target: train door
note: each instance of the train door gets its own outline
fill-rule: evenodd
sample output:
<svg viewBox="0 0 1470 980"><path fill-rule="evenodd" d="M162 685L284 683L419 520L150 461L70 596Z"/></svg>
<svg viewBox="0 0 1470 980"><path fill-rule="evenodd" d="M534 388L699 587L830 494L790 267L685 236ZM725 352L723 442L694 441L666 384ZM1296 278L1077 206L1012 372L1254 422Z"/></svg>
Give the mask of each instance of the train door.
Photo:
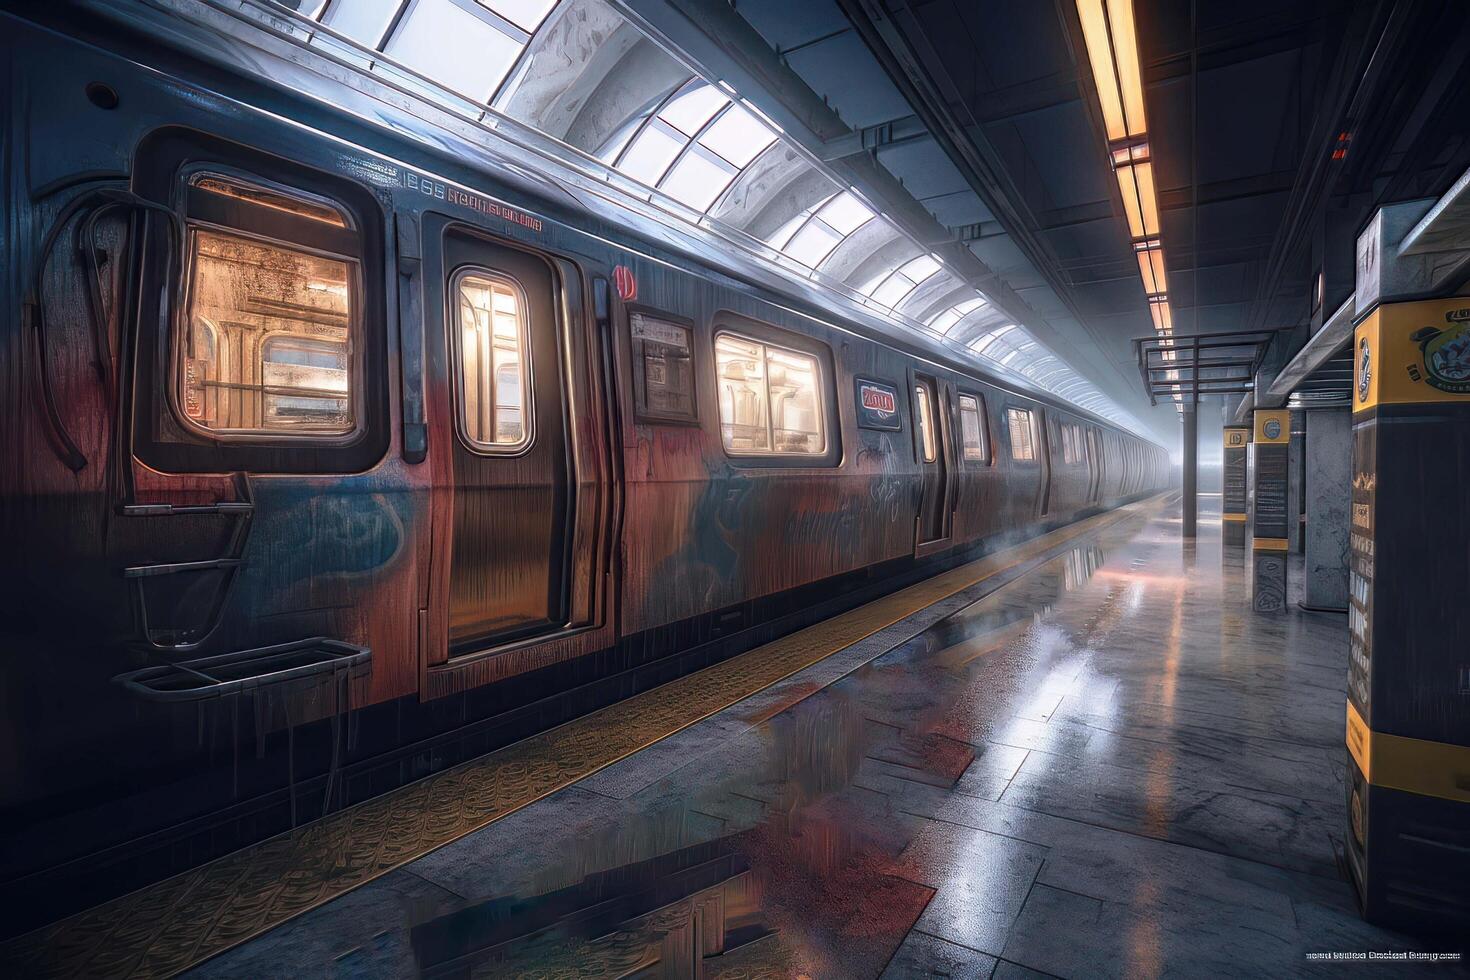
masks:
<svg viewBox="0 0 1470 980"><path fill-rule="evenodd" d="M1100 449L1099 431L1094 427L1089 426L1086 431L1086 451L1089 465L1090 483L1088 500L1095 505L1099 500L1103 474L1102 468L1103 462L1103 455Z"/></svg>
<svg viewBox="0 0 1470 980"><path fill-rule="evenodd" d="M1041 478L1038 502L1038 516L1045 517L1049 514L1050 495L1052 476L1052 450L1053 442L1050 430L1051 420L1045 409L1038 409L1037 435L1041 443L1038 454L1041 468Z"/></svg>
<svg viewBox="0 0 1470 980"><path fill-rule="evenodd" d="M922 492L916 532L916 557L939 550L951 534L953 461L950 449L950 432L948 403L952 398L950 386L930 376L915 375L913 390L915 451L922 475Z"/></svg>
<svg viewBox="0 0 1470 980"><path fill-rule="evenodd" d="M555 283L552 267L539 256L465 235L445 237L446 310L455 432L452 448L454 498L449 599L449 641L452 654L563 627L567 620L570 527L572 520L564 382L558 339Z"/></svg>
<svg viewBox="0 0 1470 980"><path fill-rule="evenodd" d="M573 658L610 645L618 628L610 612L619 486L612 446L613 412L604 365L611 331L608 282L586 277L576 263L498 239L438 214L423 216L423 265L430 450L434 472L432 556L428 591L420 611L421 697L432 698Z"/></svg>

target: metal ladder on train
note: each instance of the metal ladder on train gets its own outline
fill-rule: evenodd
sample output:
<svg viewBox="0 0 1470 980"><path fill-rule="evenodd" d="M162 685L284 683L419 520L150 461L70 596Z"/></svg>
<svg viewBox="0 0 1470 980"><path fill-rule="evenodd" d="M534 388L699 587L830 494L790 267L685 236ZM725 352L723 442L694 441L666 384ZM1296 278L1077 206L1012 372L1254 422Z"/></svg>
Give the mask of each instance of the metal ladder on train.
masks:
<svg viewBox="0 0 1470 980"><path fill-rule="evenodd" d="M230 592L244 559L255 508L248 478L245 473L234 473L233 478L239 500L197 505L178 505L167 503L123 503L118 510L123 517L158 519L186 516L219 516L233 519L224 555L216 558L179 562L162 562L125 566L122 574L130 582L137 623L144 642L154 651L181 653L197 649L218 627ZM198 625L159 627L150 613L149 585L161 577L180 577L180 582L191 578L196 586L208 575L218 576ZM173 592L176 598L191 591L187 583Z"/></svg>

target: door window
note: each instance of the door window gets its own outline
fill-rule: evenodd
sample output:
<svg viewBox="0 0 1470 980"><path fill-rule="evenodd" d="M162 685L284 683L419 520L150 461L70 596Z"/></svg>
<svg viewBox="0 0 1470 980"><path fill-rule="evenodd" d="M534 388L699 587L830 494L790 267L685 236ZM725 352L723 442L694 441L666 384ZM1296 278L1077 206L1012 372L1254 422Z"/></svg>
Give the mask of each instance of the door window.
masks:
<svg viewBox="0 0 1470 980"><path fill-rule="evenodd" d="M486 270L469 269L455 276L452 293L454 303L459 427L465 442L479 452L497 454L518 453L530 445L532 438L531 387L529 383L529 348L526 335L526 305L524 293L516 282Z"/></svg>
<svg viewBox="0 0 1470 980"><path fill-rule="evenodd" d="M920 440L920 450L923 461L927 463L935 462L937 458L937 443L933 415L932 396L927 384L919 383L915 385L915 397L917 408L916 418Z"/></svg>
<svg viewBox="0 0 1470 980"><path fill-rule="evenodd" d="M1029 410L1016 408L1007 408L1007 417L1012 459L1019 461L1032 461L1036 460L1032 418L1032 414Z"/></svg>
<svg viewBox="0 0 1470 980"><path fill-rule="evenodd" d="M985 422L983 414L983 404L977 396L961 393L958 398L963 456L964 460L982 462L988 460L988 451Z"/></svg>

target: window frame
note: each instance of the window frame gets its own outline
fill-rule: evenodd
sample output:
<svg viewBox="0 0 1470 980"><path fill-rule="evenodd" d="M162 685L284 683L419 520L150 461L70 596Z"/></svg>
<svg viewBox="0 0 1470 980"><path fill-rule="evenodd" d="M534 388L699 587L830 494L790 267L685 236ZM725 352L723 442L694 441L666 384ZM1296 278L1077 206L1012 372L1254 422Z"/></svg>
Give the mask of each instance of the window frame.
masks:
<svg viewBox="0 0 1470 980"><path fill-rule="evenodd" d="M912 382L911 389L914 401L914 423L916 435L915 449L918 462L925 465L938 463L940 448L938 429L938 401L935 384L927 380L917 378Z"/></svg>
<svg viewBox="0 0 1470 980"><path fill-rule="evenodd" d="M354 433L331 438L313 434L269 432L233 439L185 422L175 398L178 345L182 345L190 242L186 234L175 238L164 221L149 221L136 244L140 267L135 368L124 397L133 454L146 466L163 473L358 474L379 465L393 444L389 399L385 266L387 243L383 205L360 181L302 161L330 163L332 150L322 142L300 138L277 154L181 126L164 126L151 131L139 141L133 158L134 192L173 211L181 231L191 219L212 217L192 212L190 180L203 171L311 203L326 202L343 219L343 227L300 216L296 220L321 226L314 236L350 246L329 251L356 259L357 312L352 340L357 356L357 422ZM252 202L214 202L212 216L246 217L243 223L213 220L226 233L246 236L266 226L285 248L310 251L310 244L274 233L275 228L301 226Z"/></svg>
<svg viewBox="0 0 1470 980"><path fill-rule="evenodd" d="M778 344L724 328L714 331L712 348L715 358L716 375L718 379L718 352L721 338L726 337L760 346L763 370L761 379L765 397L765 423L772 448L768 450L733 450L725 440L725 426L728 422L721 414L719 420L721 443L726 454L733 457L792 458L821 459L828 453L829 429L826 408L826 385L821 361L814 353ZM813 453L785 452L775 449L775 418L771 407L769 355L771 349L809 359L815 367L817 389L815 401L818 411L819 433L823 443L820 450Z"/></svg>
<svg viewBox="0 0 1470 980"><path fill-rule="evenodd" d="M708 353L699 358L701 371L708 371L703 399L712 399L714 403L708 417L714 420L716 440L724 457L731 465L747 468L827 468L840 466L844 451L831 350L826 343L808 335L791 332L780 327L728 310L721 310L710 317ZM746 342L779 349L813 358L817 366L820 389L817 405L821 414L826 445L821 455L757 451L753 453L733 452L725 447L724 420L719 403L719 379L716 349L719 336L727 333ZM767 386L767 410L769 414L769 390Z"/></svg>
<svg viewBox="0 0 1470 980"><path fill-rule="evenodd" d="M255 444L288 443L303 446L349 446L361 438L367 422L362 411L364 366L362 351L352 343L364 333L364 282L360 235L359 254L348 254L325 247L329 238L341 236L329 232L314 243L267 234L260 228L227 223L222 219L231 208L245 211L270 207L243 201L237 204L201 207L194 195L224 196L195 186L204 179L216 179L262 190L303 203L329 208L344 219L341 235L359 235L350 210L330 198L302 191L225 166L200 164L184 168L179 175L183 186L182 243L186 255L181 263L177 306L170 317L166 397L177 422L190 432L216 443ZM198 231L243 239L281 250L343 262L349 269L348 351L349 403L353 417L353 429L343 433L294 432L285 430L211 428L189 417L183 402L183 380L193 304L197 250L195 244ZM305 340L315 339L285 330L273 330L263 335L256 361L263 366L266 342L279 335ZM285 223L311 222L316 219L295 215ZM265 393L263 380L260 384L263 418ZM218 327L211 323L218 351ZM197 216L195 208L205 211L205 217Z"/></svg>
<svg viewBox="0 0 1470 980"><path fill-rule="evenodd" d="M534 378L528 319L528 293L520 281L508 273L486 266L470 263L456 268L449 277L447 295L451 339L450 362L452 393L456 434L465 448L472 453L484 457L510 458L523 455L533 448L536 442ZM516 297L518 311L517 324L521 387L522 439L515 443L487 443L470 437L467 426L463 349L463 329L460 317L459 290L463 280L475 276L510 286ZM498 384L492 362L490 395L493 401Z"/></svg>
<svg viewBox="0 0 1470 980"><path fill-rule="evenodd" d="M1041 462L1038 452L1038 435L1034 410L1021 406L1007 405L1005 410L1007 422L1007 437L1011 460L1015 462L1034 464ZM1013 437L1014 430L1011 424L1013 416L1025 416L1027 429L1029 437L1027 442L1028 456L1017 455L1017 446Z"/></svg>
<svg viewBox="0 0 1470 980"><path fill-rule="evenodd" d="M988 426L988 409L985 398L982 393L957 388L956 409L958 424L960 457L961 463L972 463L982 466L993 466L994 459L992 447L993 443ZM967 398L975 401L981 453L980 457L969 457L969 448L965 445L964 421L964 402Z"/></svg>

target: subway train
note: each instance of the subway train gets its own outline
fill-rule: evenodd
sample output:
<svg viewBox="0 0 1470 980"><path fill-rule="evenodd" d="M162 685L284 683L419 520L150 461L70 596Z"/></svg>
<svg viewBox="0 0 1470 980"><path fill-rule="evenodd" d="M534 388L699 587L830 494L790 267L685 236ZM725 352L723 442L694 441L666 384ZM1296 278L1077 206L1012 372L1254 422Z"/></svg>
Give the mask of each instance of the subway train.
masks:
<svg viewBox="0 0 1470 980"><path fill-rule="evenodd" d="M0 13L6 62L4 365L0 530L4 890L12 934L586 712L996 548L1161 491L1169 475L1165 450L1102 419L986 370L959 352L820 305L644 228L620 225L607 201L557 184L524 161L463 153L264 79L246 77L57 6L37 21Z"/></svg>

